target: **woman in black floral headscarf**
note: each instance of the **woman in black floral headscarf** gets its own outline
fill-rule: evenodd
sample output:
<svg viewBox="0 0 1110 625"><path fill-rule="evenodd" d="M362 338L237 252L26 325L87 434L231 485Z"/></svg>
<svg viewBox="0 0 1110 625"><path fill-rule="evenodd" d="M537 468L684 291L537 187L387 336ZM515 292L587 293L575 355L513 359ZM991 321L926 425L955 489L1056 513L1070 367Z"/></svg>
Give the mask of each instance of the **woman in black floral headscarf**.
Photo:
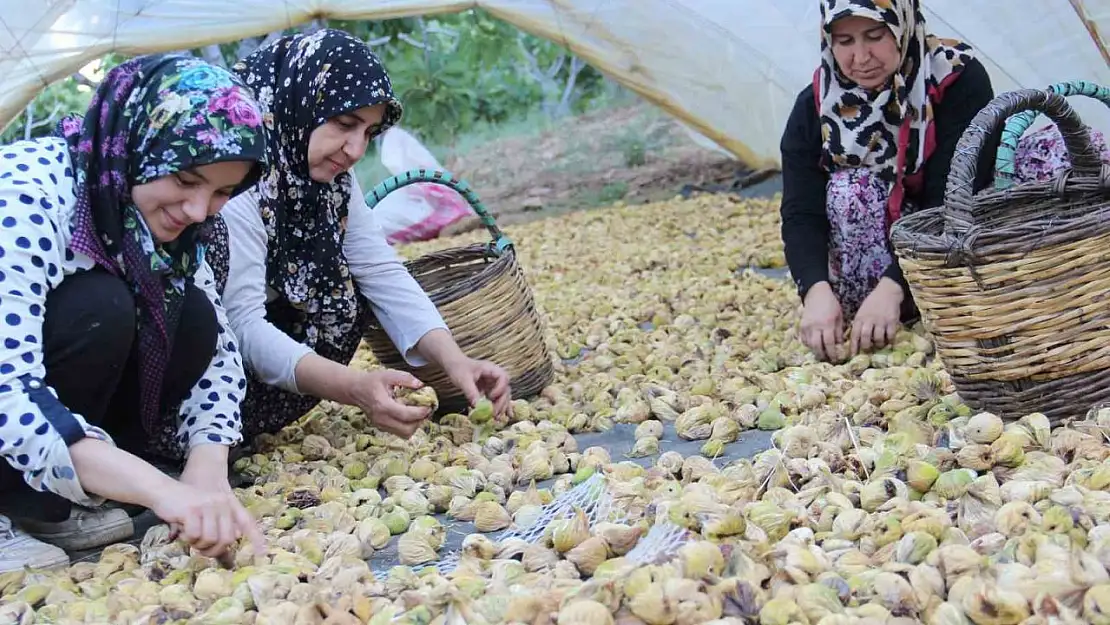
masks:
<svg viewBox="0 0 1110 625"><path fill-rule="evenodd" d="M233 68L259 96L268 130L268 164L257 187L229 204L223 214L228 230L228 254L213 249L214 270L227 273L226 299L232 327L242 345L250 380L243 408L245 434L273 433L300 417L322 398L361 407L377 427L404 436L412 435L428 411L401 405L392 396L393 386L420 386L413 376L397 371L362 371L348 367L364 333L371 310L409 362L415 365L430 361L440 365L474 404L484 395L493 401L498 413L506 411L510 398L507 373L497 365L468 358L457 346L437 310L388 245L350 171L363 156L369 142L399 120L402 110L383 66L364 42L338 30L323 30L313 34L288 36L244 59Z"/></svg>

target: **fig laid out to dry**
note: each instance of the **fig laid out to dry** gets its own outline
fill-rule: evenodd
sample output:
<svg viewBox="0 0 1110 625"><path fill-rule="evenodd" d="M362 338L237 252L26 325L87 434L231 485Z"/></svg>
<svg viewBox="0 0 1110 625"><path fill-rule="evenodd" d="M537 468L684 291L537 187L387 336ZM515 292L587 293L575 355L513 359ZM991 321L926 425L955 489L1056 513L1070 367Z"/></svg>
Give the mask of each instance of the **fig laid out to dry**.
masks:
<svg viewBox="0 0 1110 625"><path fill-rule="evenodd" d="M548 344L559 357L556 381L537 398L513 400L512 417L495 416L489 402L427 422L408 440L377 431L359 409L326 401L277 435L263 435L234 468L253 482L235 492L270 541L264 558L236 548L230 571L171 539L166 526L151 528L139 546L113 545L98 558L59 570L0 573L0 623L75 623L470 625L753 625L1009 625L1110 623L1110 409L1056 429L1039 413L1011 420L973 410L960 400L921 329L902 329L890 346L837 363L817 362L797 339L798 301L793 283L737 269L745 265L782 266L777 203L709 196L579 213L508 229L546 324ZM544 507L591 477L603 483L614 517L601 518L584 503L549 521ZM448 541L463 520L474 524L450 573L428 566L448 555ZM428 388L396 391L403 403L435 408L436 394ZM738 442L770 431L770 449L738 459ZM607 447L586 443L583 433L621 431L621 443ZM454 240L400 247L408 257L460 243ZM361 349L353 366L377 367L369 350ZM498 540L503 531L527 529L531 538ZM375 574L388 552L397 564Z"/></svg>

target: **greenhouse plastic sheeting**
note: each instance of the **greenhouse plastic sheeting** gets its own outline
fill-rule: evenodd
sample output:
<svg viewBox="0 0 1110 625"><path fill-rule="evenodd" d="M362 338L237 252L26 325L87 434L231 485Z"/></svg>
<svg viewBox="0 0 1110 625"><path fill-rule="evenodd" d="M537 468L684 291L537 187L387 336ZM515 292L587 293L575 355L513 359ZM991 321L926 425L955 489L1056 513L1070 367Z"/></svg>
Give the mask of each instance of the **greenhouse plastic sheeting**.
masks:
<svg viewBox="0 0 1110 625"><path fill-rule="evenodd" d="M366 20L458 11L478 6L526 31L565 45L589 63L684 122L687 126L753 167L776 165L780 133L797 94L811 78L818 54L818 0L234 0L0 0L0 123L7 125L42 88L112 51L134 54L189 48L259 35L321 17ZM1057 82L1079 78L1110 85L1110 74L1099 33L1110 33L1110 0L924 0L932 32L962 39L976 46L998 92L1025 87L1042 88ZM1110 112L1103 106L1076 98L1075 107L1090 125L1110 130Z"/></svg>

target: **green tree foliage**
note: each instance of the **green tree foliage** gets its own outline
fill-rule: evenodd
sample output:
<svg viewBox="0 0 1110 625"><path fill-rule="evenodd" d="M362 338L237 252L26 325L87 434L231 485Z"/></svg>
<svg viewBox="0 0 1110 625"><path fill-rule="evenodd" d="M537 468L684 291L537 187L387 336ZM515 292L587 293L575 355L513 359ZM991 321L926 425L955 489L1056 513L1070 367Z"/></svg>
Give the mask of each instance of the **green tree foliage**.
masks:
<svg viewBox="0 0 1110 625"><path fill-rule="evenodd" d="M4 144L24 139L41 137L52 134L57 123L63 116L75 112L82 113L86 110L96 86L94 78L76 72L74 75L53 83L41 92L0 135L0 143ZM93 75L101 73L117 65L127 57L114 54L103 57L98 63L92 64Z"/></svg>
<svg viewBox="0 0 1110 625"><path fill-rule="evenodd" d="M8 126L0 137L0 142L7 143L19 140L44 136L52 133L57 122L63 115L76 111L83 111L87 106L93 90L89 86L79 84L74 78L67 78L48 87Z"/></svg>
<svg viewBox="0 0 1110 625"><path fill-rule="evenodd" d="M404 125L429 142L447 143L479 124L497 124L522 117L539 108L557 116L581 110L602 94L603 76L588 65L574 63L568 51L554 43L522 32L514 27L479 10L468 11L429 18L409 18L379 22L339 22L331 24L370 42L389 41L374 47L391 75L394 86L406 109ZM573 89L564 97L564 86L573 78Z"/></svg>
<svg viewBox="0 0 1110 625"><path fill-rule="evenodd" d="M523 117L538 109L555 118L581 110L601 95L604 81L600 73L573 57L563 46L525 33L479 10L468 10L461 13L370 22L347 21L313 22L296 30L309 31L325 26L342 29L370 43L389 71L395 89L405 106L403 125L429 143L448 144L477 125L494 125ZM65 79L48 87L0 137L5 142L48 134L62 114L84 111L92 92L87 79L79 76ZM228 67L260 46L290 31L191 50L192 54ZM101 60L99 70L106 71L127 57L112 54Z"/></svg>

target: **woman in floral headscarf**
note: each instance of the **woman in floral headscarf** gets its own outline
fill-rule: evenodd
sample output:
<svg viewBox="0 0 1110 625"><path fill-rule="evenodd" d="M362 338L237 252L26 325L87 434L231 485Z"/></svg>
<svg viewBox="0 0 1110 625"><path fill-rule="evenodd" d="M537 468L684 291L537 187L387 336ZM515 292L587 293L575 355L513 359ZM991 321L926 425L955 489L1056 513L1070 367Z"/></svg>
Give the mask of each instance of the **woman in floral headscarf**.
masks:
<svg viewBox="0 0 1110 625"><path fill-rule="evenodd" d="M368 142L397 122L402 112L384 68L365 43L341 31L323 30L313 34L288 36L244 59L233 68L259 96L268 129L268 165L258 186L230 203L222 216L228 227L229 255L213 246L213 268L228 273L225 295L232 327L242 345L250 380L243 408L245 436L276 432L299 418L322 399L361 407L378 428L404 436L411 435L427 415L427 409L403 406L393 398L393 387L420 385L412 375L396 371L365 371L348 366L363 336L371 311L411 364L438 363L473 403L485 394L502 413L509 404L508 376L500 366L469 358L459 349L436 309L387 242L350 170L364 155Z"/></svg>
<svg viewBox="0 0 1110 625"><path fill-rule="evenodd" d="M821 0L821 61L812 83L800 92L781 140L783 177L782 234L788 263L804 304L799 338L822 359L841 359L845 326L851 327L851 354L889 343L900 324L916 319L917 312L889 242L889 227L903 214L942 203L951 159L957 142L976 114L994 97L989 75L967 44L929 35L918 0ZM993 146L987 146L978 170L977 189L989 183L993 174Z"/></svg>
<svg viewBox="0 0 1110 625"><path fill-rule="evenodd" d="M239 407L246 383L235 340L230 332L205 257L210 218L233 196L256 182L265 152L260 109L250 91L231 73L186 56L159 55L134 58L109 72L96 92L85 116L63 119L57 137L21 142L0 148L0 405L0 499L9 518L0 516L0 571L65 564L68 558L58 547L81 550L130 537L134 529L124 510L98 507L107 499L150 508L204 554L217 556L244 534L259 549L263 539L252 519L233 495L226 476L228 448L241 441ZM173 479L137 456L152 449L185 462L180 479ZM22 530L56 545L40 543Z"/></svg>

